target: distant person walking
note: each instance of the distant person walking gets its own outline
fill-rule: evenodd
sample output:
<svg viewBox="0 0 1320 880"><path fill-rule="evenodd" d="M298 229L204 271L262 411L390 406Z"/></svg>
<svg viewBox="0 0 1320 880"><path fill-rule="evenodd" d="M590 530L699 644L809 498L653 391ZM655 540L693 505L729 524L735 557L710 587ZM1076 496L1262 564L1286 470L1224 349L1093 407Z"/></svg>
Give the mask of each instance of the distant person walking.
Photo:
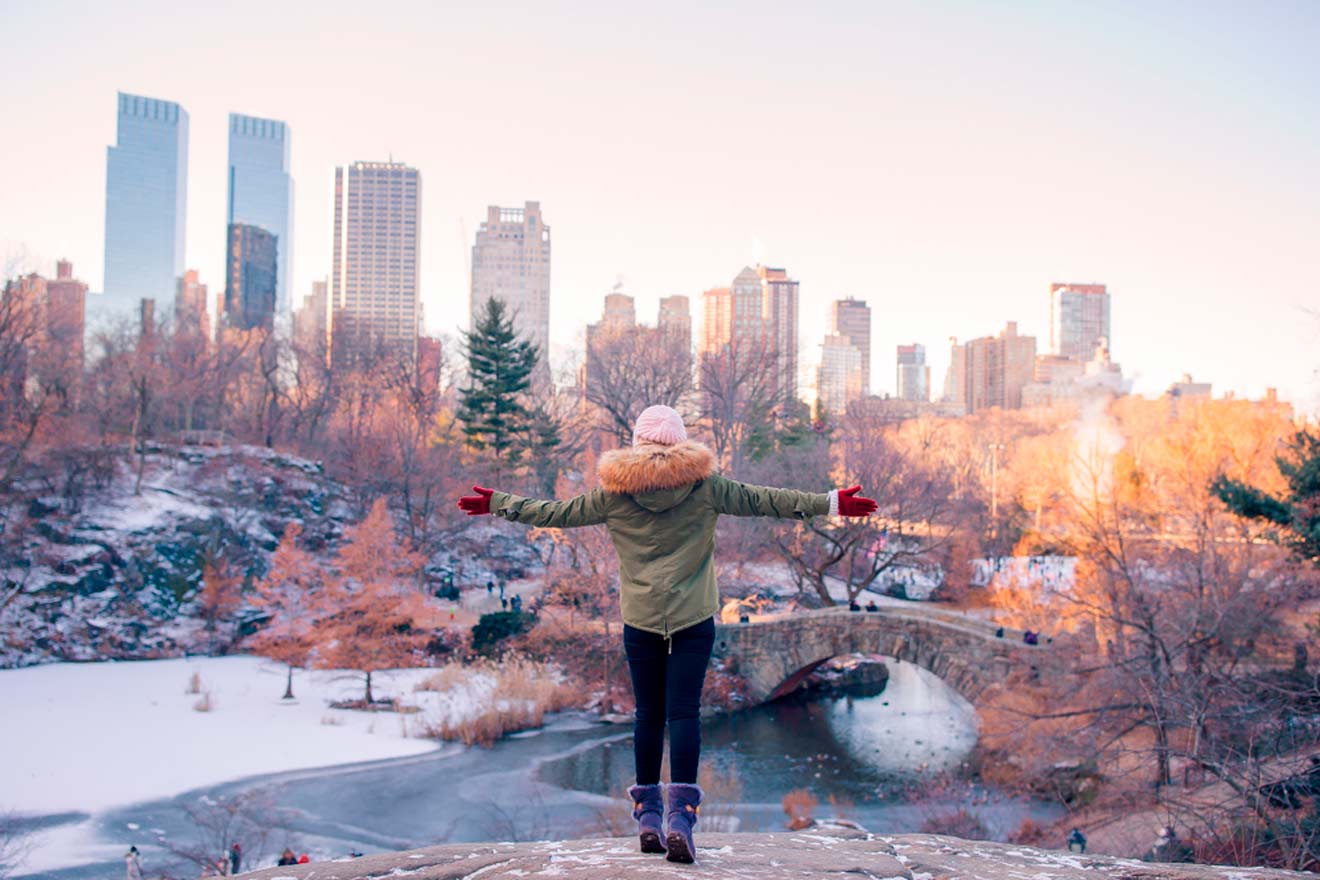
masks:
<svg viewBox="0 0 1320 880"><path fill-rule="evenodd" d="M129 851L125 854L126 872L126 880L143 880L143 873L140 858L140 854L136 846L130 846Z"/></svg>
<svg viewBox="0 0 1320 880"><path fill-rule="evenodd" d="M231 846L229 853L230 875L236 875L241 872L242 854L242 849L240 843L236 842Z"/></svg>
<svg viewBox="0 0 1320 880"><path fill-rule="evenodd" d="M297 864L297 858L291 849L286 848L281 855L277 863L277 866L288 866Z"/></svg>
<svg viewBox="0 0 1320 880"><path fill-rule="evenodd" d="M1169 863L1189 863L1193 861L1193 851L1191 846L1180 839L1172 826L1163 826L1150 850L1142 857L1143 861Z"/></svg>
<svg viewBox="0 0 1320 880"><path fill-rule="evenodd" d="M700 749L700 698L715 636L714 616L720 607L713 557L716 521L720 515L775 517L803 520L819 515L868 516L876 510L876 501L857 495L861 487L815 493L745 484L717 475L714 454L705 446L689 440L680 415L669 406L651 406L636 419L633 447L608 451L599 463L600 488L564 501L536 500L477 486L457 503L470 515L494 514L510 521L543 528L567 528L605 524L618 554L624 641L636 705L634 745L636 784L629 789L643 853L667 852L669 861L694 862L695 848L692 833L704 793L697 784ZM667 810L660 783L666 725L669 731L671 783L667 786Z"/></svg>
<svg viewBox="0 0 1320 880"><path fill-rule="evenodd" d="M1087 842L1085 835L1081 832L1079 828L1074 827L1068 836L1067 841L1067 846L1070 851L1080 854L1085 853Z"/></svg>

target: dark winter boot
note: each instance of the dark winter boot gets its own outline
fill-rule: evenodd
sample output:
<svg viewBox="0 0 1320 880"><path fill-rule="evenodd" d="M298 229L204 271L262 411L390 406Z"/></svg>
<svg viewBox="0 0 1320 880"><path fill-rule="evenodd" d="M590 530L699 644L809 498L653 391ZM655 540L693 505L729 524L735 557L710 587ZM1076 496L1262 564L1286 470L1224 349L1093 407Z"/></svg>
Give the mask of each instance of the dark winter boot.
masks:
<svg viewBox="0 0 1320 880"><path fill-rule="evenodd" d="M672 783L667 788L668 800L666 845L667 851L667 859L674 862L691 863L695 861L695 847L692 833L697 821L703 793L699 785Z"/></svg>
<svg viewBox="0 0 1320 880"><path fill-rule="evenodd" d="M635 785L629 788L628 793L633 803L633 818L638 822L641 852L646 853L662 853L666 852L663 840L663 813L664 807L661 784Z"/></svg>

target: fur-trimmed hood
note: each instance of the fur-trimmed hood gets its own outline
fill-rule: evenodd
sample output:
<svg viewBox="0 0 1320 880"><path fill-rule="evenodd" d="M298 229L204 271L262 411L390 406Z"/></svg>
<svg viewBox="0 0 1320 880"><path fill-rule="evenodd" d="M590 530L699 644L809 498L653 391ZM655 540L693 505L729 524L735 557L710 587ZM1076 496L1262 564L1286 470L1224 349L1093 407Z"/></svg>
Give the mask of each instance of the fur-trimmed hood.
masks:
<svg viewBox="0 0 1320 880"><path fill-rule="evenodd" d="M611 450L602 456L598 468L602 487L608 492L636 496L654 494L667 494L674 490L688 490L699 481L709 478L715 471L715 456L707 446L693 441L684 441L673 445L642 443L634 447Z"/></svg>

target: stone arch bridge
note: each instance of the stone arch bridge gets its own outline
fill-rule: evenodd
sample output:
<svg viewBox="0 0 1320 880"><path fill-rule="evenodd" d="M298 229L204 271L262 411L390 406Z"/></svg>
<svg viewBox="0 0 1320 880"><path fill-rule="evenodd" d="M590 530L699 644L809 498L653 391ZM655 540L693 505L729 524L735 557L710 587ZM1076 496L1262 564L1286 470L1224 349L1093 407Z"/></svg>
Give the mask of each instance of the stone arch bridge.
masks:
<svg viewBox="0 0 1320 880"><path fill-rule="evenodd" d="M915 664L934 673L974 705L990 687L1006 682L1013 672L1034 667L1045 646L1024 644L1021 630L1006 629L1000 638L996 625L952 611L930 607L884 605L876 612L850 612L842 607L770 617L747 623L718 626L714 655L724 661L727 669L743 678L753 705L791 693L812 670L834 657L851 653L879 654Z"/></svg>

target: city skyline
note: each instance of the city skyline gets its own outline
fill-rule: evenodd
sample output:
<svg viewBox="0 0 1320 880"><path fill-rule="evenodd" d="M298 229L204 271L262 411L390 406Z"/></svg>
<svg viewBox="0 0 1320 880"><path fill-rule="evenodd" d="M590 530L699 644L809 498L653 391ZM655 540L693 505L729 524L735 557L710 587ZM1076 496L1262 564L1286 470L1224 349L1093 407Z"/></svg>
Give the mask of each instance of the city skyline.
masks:
<svg viewBox="0 0 1320 880"><path fill-rule="evenodd" d="M451 334L462 327L469 284L464 261L485 206L539 200L555 221L557 235L550 334L554 348L576 347L600 296L621 274L643 313L651 314L662 295L698 296L741 264L787 265L800 283L802 375L828 325L825 302L850 295L869 303L875 315L874 352L917 341L926 346L934 385L947 370L946 337L978 338L1017 320L1023 334L1049 340L1048 285L1071 278L1104 282L1113 294L1114 355L1136 379L1136 392L1157 395L1185 373L1224 390L1257 397L1271 384L1304 409L1317 410L1315 279L1314 167L1316 63L1304 49L1317 33L1317 13L1303 6L1280 6L1268 20L1213 3L1191 16L1121 5L1084 11L1004 10L963 22L966 7L845 9L806 24L789 14L682 10L648 22L650 37L638 38L625 13L604 8L566 23L535 15L535 29L469 10L440 17L419 8L408 26L373 21L364 57L337 70L334 51L314 52L297 25L308 9L262 9L268 28L252 36L254 64L218 82L214 72L242 17L205 13L183 22L164 5L136 4L139 16L95 10L61 23L60 38L84 48L58 69L39 63L60 4L14 8L1 43L14 62L0 94L30 130L78 129L50 145L10 138L0 188L21 210L0 218L3 254L29 249L36 263L17 267L50 273L59 256L73 260L95 292L101 290L104 147L114 141L113 90L174 100L191 114L186 262L213 291L222 286L225 134L230 112L280 119L300 134L291 159L296 192L292 301L299 302L329 270L330 177L336 162L394 155L422 170L435 193L424 210L422 295L430 330ZM768 112L785 116L778 137L728 151L692 143L693 131L733 131ZM737 33L763 41L783 38L800 29L800 61L787 65L712 50ZM529 51L458 92L437 85L483 68L483 40ZM872 389L894 393L887 358L873 358ZM343 125L336 90L351 94L358 117ZM582 66L618 71L606 81L583 84ZM521 101L532 70L540 77L537 102Z"/></svg>

